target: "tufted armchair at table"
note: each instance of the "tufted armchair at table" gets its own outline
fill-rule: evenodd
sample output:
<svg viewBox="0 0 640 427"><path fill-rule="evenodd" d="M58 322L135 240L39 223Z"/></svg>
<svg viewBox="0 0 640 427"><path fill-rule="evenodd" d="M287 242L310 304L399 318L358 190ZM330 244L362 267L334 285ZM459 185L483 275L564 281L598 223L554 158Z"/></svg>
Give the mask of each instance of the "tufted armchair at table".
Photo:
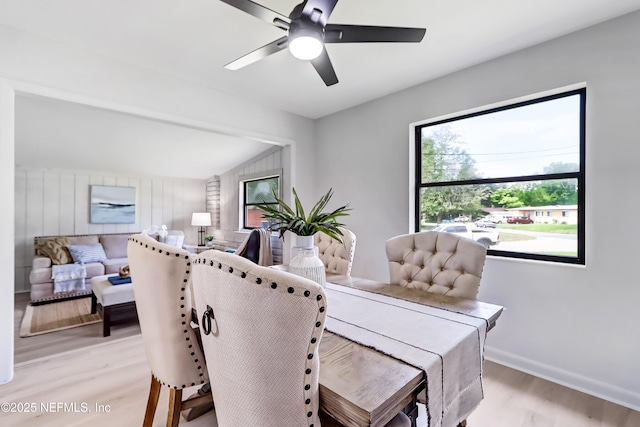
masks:
<svg viewBox="0 0 640 427"><path fill-rule="evenodd" d="M193 284L204 350L208 359L207 365L216 402L216 417L219 426L302 427L343 427L323 413L319 413L319 348L328 309L324 288L311 280L281 271L257 265L246 258L218 251L212 250L200 253L193 266ZM386 427L409 427L411 421L400 412Z"/></svg>
<svg viewBox="0 0 640 427"><path fill-rule="evenodd" d="M314 243L318 248L318 255L325 265L326 272L330 274L350 275L354 256L356 241L356 237L354 233L344 227L340 227L343 234L341 243L324 233L318 231L314 236Z"/></svg>
<svg viewBox="0 0 640 427"><path fill-rule="evenodd" d="M127 251L133 288L140 325L148 362L151 369L151 386L143 426L148 427L152 425L161 388L167 388L170 392L167 426L178 426L181 411L201 405L213 407L211 394L204 394L182 401L182 393L185 388L203 385L209 380L203 352L199 346L199 333L190 327L192 305L190 288L191 284L192 256L186 250L161 243L147 235L140 234L129 237Z"/></svg>
<svg viewBox="0 0 640 427"><path fill-rule="evenodd" d="M397 236L388 240L385 246L387 256L389 261L390 283L394 284L459 298L476 299L478 292L486 255L486 247L470 239L449 233L430 231L422 232Z"/></svg>

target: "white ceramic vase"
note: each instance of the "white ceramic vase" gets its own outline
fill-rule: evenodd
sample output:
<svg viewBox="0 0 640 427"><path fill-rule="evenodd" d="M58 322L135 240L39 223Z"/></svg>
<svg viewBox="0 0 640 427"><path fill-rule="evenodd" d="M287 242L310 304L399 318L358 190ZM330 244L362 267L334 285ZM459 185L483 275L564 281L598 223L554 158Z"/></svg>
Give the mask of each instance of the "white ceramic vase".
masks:
<svg viewBox="0 0 640 427"><path fill-rule="evenodd" d="M314 247L314 236L304 236L296 235L296 247L308 249L310 249Z"/></svg>
<svg viewBox="0 0 640 427"><path fill-rule="evenodd" d="M294 274L314 281L324 287L326 283L325 265L318 256L317 247L314 246L313 236L296 236L296 245L292 250L292 258L289 265L289 271Z"/></svg>

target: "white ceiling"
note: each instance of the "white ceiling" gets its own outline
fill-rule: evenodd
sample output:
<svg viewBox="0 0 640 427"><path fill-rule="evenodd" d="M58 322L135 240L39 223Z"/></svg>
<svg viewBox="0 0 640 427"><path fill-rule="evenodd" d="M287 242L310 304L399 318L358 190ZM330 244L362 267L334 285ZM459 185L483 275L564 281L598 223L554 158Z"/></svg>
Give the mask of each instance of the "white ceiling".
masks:
<svg viewBox="0 0 640 427"><path fill-rule="evenodd" d="M268 144L123 114L62 101L36 97L18 96L16 100L15 138L16 142L15 157L16 166L47 169L54 165L56 169L95 171L153 176L205 179L225 172L272 147Z"/></svg>
<svg viewBox="0 0 640 427"><path fill-rule="evenodd" d="M286 50L237 71L223 69L225 64L282 36L284 32L217 0L0 0L0 24L138 65L264 105L315 119L479 63L580 29L638 9L640 0L548 0L526 1L504 0L340 0L330 18L329 23L421 27L428 29L421 44L331 44L327 48L340 82L327 88L311 65L293 58ZM270 148L253 142L229 138L192 129L168 130L169 125L143 120L144 124L123 115L104 112L40 99L22 99L18 111L29 121L32 114L39 114L39 126L19 125L16 135L32 148L50 145L48 156L56 155L54 139L86 148L86 134L75 133L57 123L68 122L67 114L84 114L85 131L100 140L101 153L113 165L123 157L121 149L126 147L132 159L144 159L152 149L156 160L159 153L166 153L162 163L178 163L172 147L180 140L185 149L180 164L189 166L178 172L187 177L201 178L221 173L236 160L228 156L239 153L246 155ZM287 16L299 0L256 0L267 7ZM219 161L221 147L227 150L224 161L205 172L194 160L199 157ZM17 144L17 162L26 161L35 151L25 151ZM132 141L136 138L154 143L136 147ZM90 158L66 161L81 162L90 168ZM185 132L170 139L162 138L172 132Z"/></svg>
<svg viewBox="0 0 640 427"><path fill-rule="evenodd" d="M498 56L577 30L640 8L640 0L538 0L534 1L496 0L340 0L330 18L329 23L424 27L428 30L421 44L332 44L327 47L340 82L327 88L310 65L291 56L287 50L237 71L223 69L225 64L284 35L281 30L217 0L29 0L0 0L0 23L12 27L162 72L266 105L312 118L318 118ZM256 0L267 7L287 16L299 0Z"/></svg>

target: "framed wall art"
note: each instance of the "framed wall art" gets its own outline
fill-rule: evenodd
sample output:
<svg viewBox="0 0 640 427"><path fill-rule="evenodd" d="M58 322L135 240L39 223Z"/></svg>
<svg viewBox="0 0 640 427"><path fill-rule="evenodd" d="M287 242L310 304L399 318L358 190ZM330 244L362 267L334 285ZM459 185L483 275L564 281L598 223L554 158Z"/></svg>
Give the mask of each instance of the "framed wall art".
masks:
<svg viewBox="0 0 640 427"><path fill-rule="evenodd" d="M90 199L90 222L93 224L130 224L135 223L136 193L136 187L104 186L92 185Z"/></svg>

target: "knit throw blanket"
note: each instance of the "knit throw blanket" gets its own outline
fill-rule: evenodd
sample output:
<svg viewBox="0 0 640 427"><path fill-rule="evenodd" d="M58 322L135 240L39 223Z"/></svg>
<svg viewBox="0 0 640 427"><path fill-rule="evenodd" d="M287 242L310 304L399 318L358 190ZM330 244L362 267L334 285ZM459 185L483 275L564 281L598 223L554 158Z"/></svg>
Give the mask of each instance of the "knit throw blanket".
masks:
<svg viewBox="0 0 640 427"><path fill-rule="evenodd" d="M52 265L52 278L54 282L54 293L81 291L85 290L86 267L82 264L65 264L61 265Z"/></svg>
<svg viewBox="0 0 640 427"><path fill-rule="evenodd" d="M250 249L248 247L252 234L259 234L259 258L256 264L263 266L269 266L273 265L271 242L271 233L265 229L254 229L250 234L239 246L235 253L246 258L247 251Z"/></svg>
<svg viewBox="0 0 640 427"><path fill-rule="evenodd" d="M488 324L487 320L379 294L328 283L326 288L327 300L327 310L326 329L353 341L369 347L423 370L426 375L426 390L418 396L419 401L427 406L428 427L454 427L474 410L483 398L481 378L484 346Z"/></svg>

